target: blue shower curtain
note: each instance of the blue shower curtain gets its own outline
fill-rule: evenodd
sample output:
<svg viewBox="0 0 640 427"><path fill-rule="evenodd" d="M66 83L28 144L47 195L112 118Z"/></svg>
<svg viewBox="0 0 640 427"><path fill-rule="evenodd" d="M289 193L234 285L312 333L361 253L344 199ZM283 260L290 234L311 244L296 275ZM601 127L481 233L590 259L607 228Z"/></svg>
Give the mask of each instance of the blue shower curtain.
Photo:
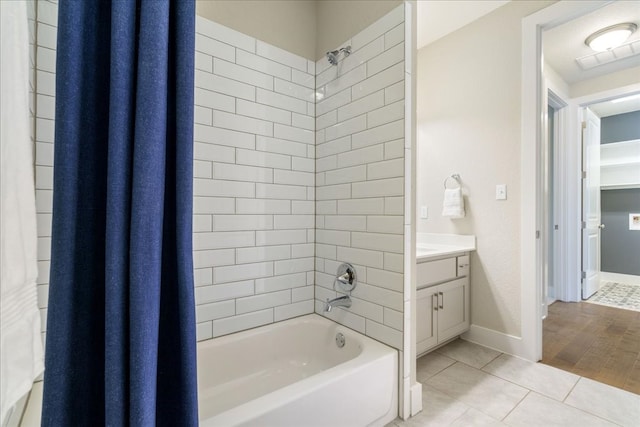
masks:
<svg viewBox="0 0 640 427"><path fill-rule="evenodd" d="M194 0L77 0L59 2L56 90L56 107L52 244L42 426L192 426L198 424L192 255L192 179L195 6Z"/></svg>

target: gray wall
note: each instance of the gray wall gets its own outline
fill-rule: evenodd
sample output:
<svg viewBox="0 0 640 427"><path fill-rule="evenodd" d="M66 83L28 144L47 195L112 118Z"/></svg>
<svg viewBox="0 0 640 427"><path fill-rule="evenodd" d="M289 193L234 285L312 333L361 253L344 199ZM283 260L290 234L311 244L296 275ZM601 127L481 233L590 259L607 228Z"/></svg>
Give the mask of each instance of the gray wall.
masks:
<svg viewBox="0 0 640 427"><path fill-rule="evenodd" d="M640 111L634 111L632 112L605 117L601 119L601 143L604 144L631 140L640 139Z"/></svg>
<svg viewBox="0 0 640 427"><path fill-rule="evenodd" d="M633 275L640 275L640 231L630 231L628 225L628 213L640 213L640 189L625 189L623 190L605 190L601 192L601 204L602 222L606 228L602 230L601 251L601 271ZM626 113L602 118L601 123L601 143L605 144L629 140L640 139L640 111Z"/></svg>
<svg viewBox="0 0 640 427"><path fill-rule="evenodd" d="M601 249L601 271L633 275L640 275L640 231L629 231L629 213L640 213L640 189L624 189L622 190L608 190L600 192L602 196L601 203L602 221L606 228L602 230Z"/></svg>

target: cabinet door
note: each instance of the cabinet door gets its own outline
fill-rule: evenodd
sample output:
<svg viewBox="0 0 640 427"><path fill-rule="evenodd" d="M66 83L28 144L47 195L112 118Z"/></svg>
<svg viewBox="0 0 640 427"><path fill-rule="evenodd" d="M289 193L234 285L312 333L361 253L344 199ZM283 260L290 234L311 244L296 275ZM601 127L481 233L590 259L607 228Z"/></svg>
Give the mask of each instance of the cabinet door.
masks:
<svg viewBox="0 0 640 427"><path fill-rule="evenodd" d="M437 344L436 320L437 314L435 302L437 297L433 288L426 288L417 291L416 318L416 354L420 355Z"/></svg>
<svg viewBox="0 0 640 427"><path fill-rule="evenodd" d="M469 328L469 280L467 276L459 279L439 285L434 289L438 294L438 310L437 331L438 341L442 342L460 334Z"/></svg>

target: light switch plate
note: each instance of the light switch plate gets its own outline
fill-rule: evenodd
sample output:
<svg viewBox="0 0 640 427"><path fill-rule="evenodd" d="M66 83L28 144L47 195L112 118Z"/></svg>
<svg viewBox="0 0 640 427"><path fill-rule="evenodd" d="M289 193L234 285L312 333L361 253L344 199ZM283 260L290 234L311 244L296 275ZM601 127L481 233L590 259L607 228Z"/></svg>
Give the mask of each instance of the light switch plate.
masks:
<svg viewBox="0 0 640 427"><path fill-rule="evenodd" d="M420 215L421 219L427 219L428 217L428 210L427 206L421 206Z"/></svg>
<svg viewBox="0 0 640 427"><path fill-rule="evenodd" d="M497 185L496 186L496 200L506 200L507 198L507 188L506 184L499 184Z"/></svg>

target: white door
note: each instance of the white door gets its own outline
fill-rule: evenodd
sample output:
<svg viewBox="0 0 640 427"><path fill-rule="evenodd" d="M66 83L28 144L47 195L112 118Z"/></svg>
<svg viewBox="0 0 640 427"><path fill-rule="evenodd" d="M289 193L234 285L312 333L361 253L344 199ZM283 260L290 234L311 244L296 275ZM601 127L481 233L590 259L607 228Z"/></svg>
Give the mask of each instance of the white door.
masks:
<svg viewBox="0 0 640 427"><path fill-rule="evenodd" d="M600 257L600 231L601 227L600 184L600 120L590 109L586 108L583 111L583 130L582 134L583 150L583 186L582 191L583 195L582 236L582 298L587 299L599 289Z"/></svg>

